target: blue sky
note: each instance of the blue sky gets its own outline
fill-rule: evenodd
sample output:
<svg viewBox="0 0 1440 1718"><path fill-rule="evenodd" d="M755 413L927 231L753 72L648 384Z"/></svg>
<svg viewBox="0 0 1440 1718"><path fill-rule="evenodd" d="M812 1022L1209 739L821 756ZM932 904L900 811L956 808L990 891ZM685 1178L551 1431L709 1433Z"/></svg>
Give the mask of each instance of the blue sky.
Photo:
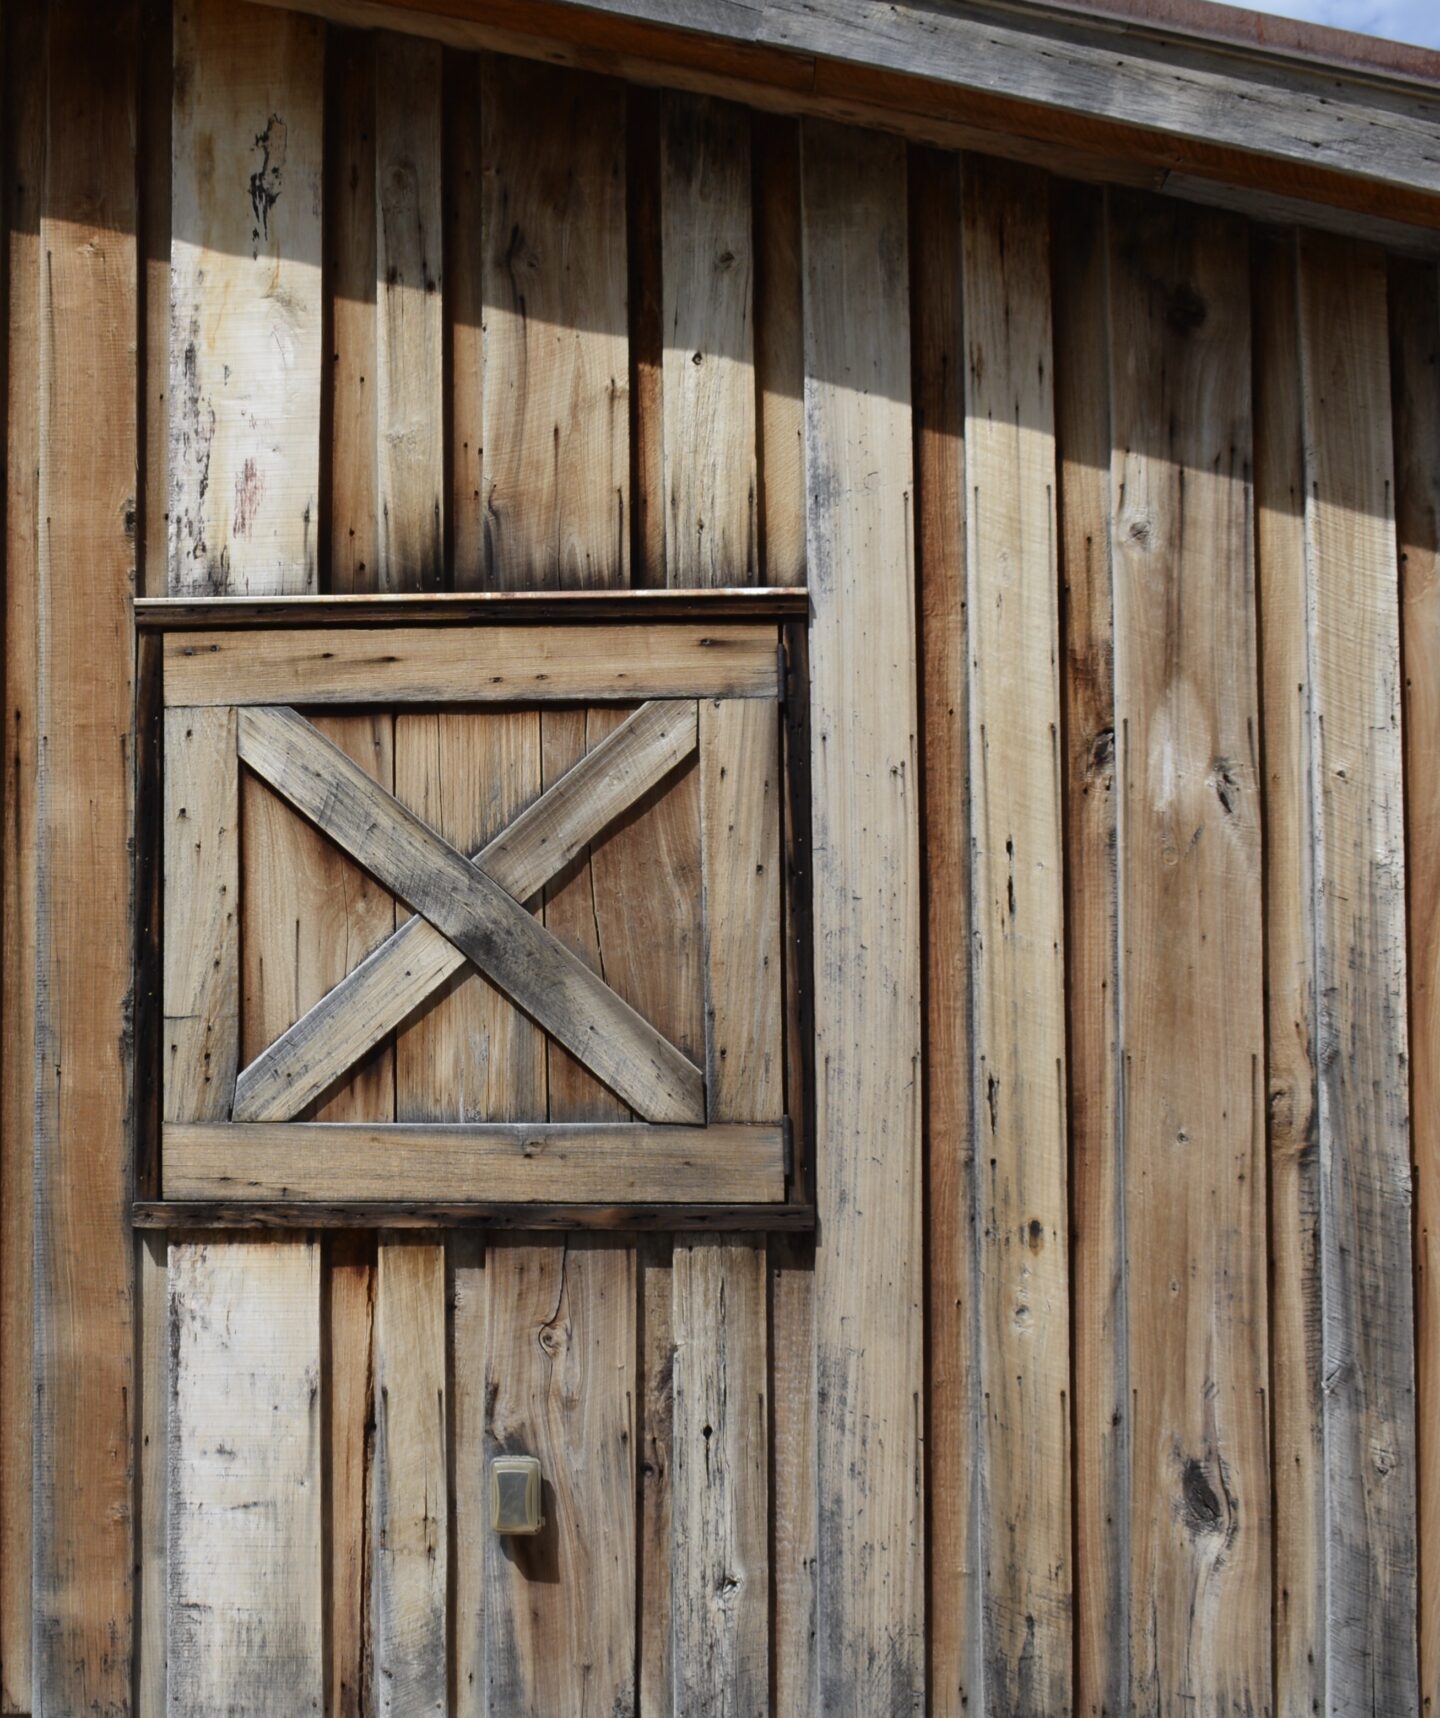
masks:
<svg viewBox="0 0 1440 1718"><path fill-rule="evenodd" d="M1440 49L1440 0L1249 0L1253 9Z"/></svg>

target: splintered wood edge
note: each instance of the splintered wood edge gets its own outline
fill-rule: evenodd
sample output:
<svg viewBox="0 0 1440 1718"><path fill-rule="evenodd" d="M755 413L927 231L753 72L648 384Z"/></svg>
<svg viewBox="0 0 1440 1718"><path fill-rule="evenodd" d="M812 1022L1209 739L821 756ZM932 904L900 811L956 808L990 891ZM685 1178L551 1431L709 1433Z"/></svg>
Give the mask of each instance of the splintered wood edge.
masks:
<svg viewBox="0 0 1440 1718"><path fill-rule="evenodd" d="M214 630L318 625L357 626L408 624L462 625L467 623L606 622L672 620L770 623L809 615L808 590L800 587L733 587L693 590L626 589L576 592L528 591L314 595L229 598L148 597L134 599L134 620L141 631Z"/></svg>
<svg viewBox="0 0 1440 1718"><path fill-rule="evenodd" d="M699 1205L685 1204L606 1205L391 1202L318 1203L266 1200L143 1200L132 1204L132 1223L136 1230L397 1229L603 1230L608 1231L714 1232L809 1231L816 1227L816 1208L811 1204L785 1203Z"/></svg>

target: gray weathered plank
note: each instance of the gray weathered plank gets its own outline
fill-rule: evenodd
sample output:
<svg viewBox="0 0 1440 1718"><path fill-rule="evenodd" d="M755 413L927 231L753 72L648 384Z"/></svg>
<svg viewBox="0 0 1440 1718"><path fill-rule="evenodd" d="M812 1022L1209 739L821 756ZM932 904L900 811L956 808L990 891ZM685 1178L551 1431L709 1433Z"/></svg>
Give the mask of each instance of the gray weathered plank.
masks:
<svg viewBox="0 0 1440 1718"><path fill-rule="evenodd" d="M354 766L301 717L286 709L244 710L239 717L240 756L320 828L430 922L574 1054L650 1120L694 1122L703 1117L703 1081L700 1071L482 872Z"/></svg>
<svg viewBox="0 0 1440 1718"><path fill-rule="evenodd" d="M1384 259L1364 248L1305 234L1299 247L1299 317L1305 457L1307 585L1311 687L1309 746L1315 905L1321 1284L1320 1366L1325 1464L1325 1696L1332 1710L1395 1718L1417 1711L1415 1426L1409 1110L1407 1066L1405 870L1401 780L1399 621Z"/></svg>
<svg viewBox="0 0 1440 1718"><path fill-rule="evenodd" d="M164 1131L166 1196L181 1199L263 1199L329 1201L641 1202L760 1203L783 1197L784 1134L780 1124L711 1123L706 1128L634 1123L519 1123L451 1124L284 1123L167 1125Z"/></svg>
<svg viewBox="0 0 1440 1718"><path fill-rule="evenodd" d="M805 277L807 552L813 611L811 643L812 799L815 900L816 1164L820 1228L815 1281L818 1497L817 1702L828 1718L866 1718L922 1711L925 1685L921 1431L915 1407L922 1383L919 851L905 155L893 139L808 121L802 134Z"/></svg>
<svg viewBox="0 0 1440 1718"><path fill-rule="evenodd" d="M324 31L312 18L272 14L220 0L183 0L175 8L170 375L170 591L205 594L312 589L315 583L322 347L321 212Z"/></svg>
<svg viewBox="0 0 1440 1718"><path fill-rule="evenodd" d="M176 1718L223 1712L238 1718L310 1718L321 1710L323 1683L321 1547L319 1245L313 1240L237 1240L192 1242L171 1248L168 1277L172 1366L169 1447L168 1713Z"/></svg>
<svg viewBox="0 0 1440 1718"><path fill-rule="evenodd" d="M723 625L706 627L505 627L482 631L404 627L371 631L323 630L167 635L164 660L166 702L187 705L295 703L329 704L395 702L508 703L595 702L705 696L775 698L779 690L775 635L764 627Z"/></svg>

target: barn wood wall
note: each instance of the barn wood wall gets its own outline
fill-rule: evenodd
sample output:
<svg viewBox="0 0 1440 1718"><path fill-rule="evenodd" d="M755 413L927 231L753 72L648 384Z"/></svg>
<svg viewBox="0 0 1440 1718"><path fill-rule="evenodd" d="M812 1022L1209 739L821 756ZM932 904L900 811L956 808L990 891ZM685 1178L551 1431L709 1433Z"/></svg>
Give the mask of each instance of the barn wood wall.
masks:
<svg viewBox="0 0 1440 1718"><path fill-rule="evenodd" d="M1440 1698L1440 1292L1435 1265L1440 864L1440 292L1434 267L1351 244L819 123L202 0L111 8L108 36L81 2L8 4L4 20L6 733L0 1183L0 1711L161 1711L192 1712L239 1687L240 1710L524 1712L1421 1712ZM820 1240L358 1236L132 1241L124 1230L128 781L136 675L123 608L131 582L148 593L809 583L817 870ZM476 842L604 731L598 717L330 718L330 735L375 775ZM242 976L245 1032L267 1038L393 925L393 903L323 843L255 800L239 862L274 907L275 947ZM688 865L697 780L551 892L545 916L685 1043L695 939L654 908ZM490 1046L471 1114L610 1116L615 1101L475 978L370 1059L324 1113L417 1117L433 1065ZM502 1443L542 1452L561 1529L541 1569L509 1557L484 1526L484 1460ZM238 1496L323 1525L267 1549L265 1593L243 1579L249 1540L205 1507ZM31 1537L30 1400L40 1382L44 1532ZM100 937L56 906L59 887L118 902ZM239 1452L222 1489L204 1445L212 1421ZM34 1081L36 1032L49 1069L85 1058L82 1085ZM865 961L884 963L891 1003L865 1013ZM223 197L197 164L230 160L244 195ZM73 1103L106 1124L76 1147ZM244 1412L262 1377L279 1416Z"/></svg>

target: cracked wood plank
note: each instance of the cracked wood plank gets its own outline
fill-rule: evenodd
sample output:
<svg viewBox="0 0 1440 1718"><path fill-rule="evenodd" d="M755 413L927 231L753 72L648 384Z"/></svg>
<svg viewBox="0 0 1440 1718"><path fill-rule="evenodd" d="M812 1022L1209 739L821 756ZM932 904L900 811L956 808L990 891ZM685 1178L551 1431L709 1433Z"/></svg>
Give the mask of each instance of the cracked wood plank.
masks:
<svg viewBox="0 0 1440 1718"><path fill-rule="evenodd" d="M1270 1602L1271 1506L1266 1400L1268 1386L1264 1070L1265 1039L1256 611L1252 512L1251 290L1246 232L1234 218L1118 193L1110 201L1116 722L1122 891L1121 986L1130 1397L1130 1710L1155 1716L1186 1704L1234 1718L1266 1708L1271 1698Z"/></svg>
<svg viewBox="0 0 1440 1718"><path fill-rule="evenodd" d="M170 593L206 595L311 591L316 583L322 323L321 242L324 27L313 19L229 5L225 0L182 0L175 8L170 365Z"/></svg>
<svg viewBox="0 0 1440 1718"><path fill-rule="evenodd" d="M1047 185L1029 170L970 159L965 162L966 530L970 663L969 681L973 1047L971 1066L979 1262L978 1349L981 1397L977 1466L981 1485L979 1672L984 1703L999 1710L1065 1711L1072 1701L1069 1305L1057 532Z"/></svg>
<svg viewBox="0 0 1440 1718"><path fill-rule="evenodd" d="M812 799L815 907L816 1164L820 1228L815 1281L818 1499L817 1708L833 1718L919 1713L925 1703L921 1392L923 1382L920 1058L920 856L918 831L906 165L903 145L888 138L807 120L802 133L805 282L805 389L811 639Z"/></svg>

